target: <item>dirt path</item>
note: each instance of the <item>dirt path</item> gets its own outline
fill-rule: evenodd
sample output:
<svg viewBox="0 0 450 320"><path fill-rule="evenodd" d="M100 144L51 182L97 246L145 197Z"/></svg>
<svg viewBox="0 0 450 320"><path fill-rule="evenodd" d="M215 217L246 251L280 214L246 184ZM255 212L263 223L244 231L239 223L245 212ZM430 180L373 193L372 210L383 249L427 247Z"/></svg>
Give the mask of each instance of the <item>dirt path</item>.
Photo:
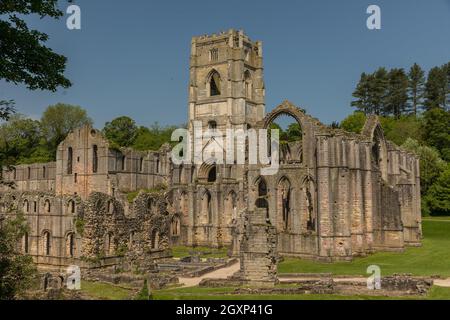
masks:
<svg viewBox="0 0 450 320"><path fill-rule="evenodd" d="M191 278L189 277L180 277L179 281L182 287L192 287L197 286L202 280L206 278L219 279L224 279L230 276L239 271L240 267L239 261L230 266L216 270L198 277ZM355 276L356 277L337 277L333 278L333 281L338 282L344 282L348 281L355 282L366 282L368 278ZM318 277L294 277L284 278L279 278L281 283L286 282L298 280L318 280L322 278ZM434 279L434 285L442 287L450 287L450 278L445 279Z"/></svg>
<svg viewBox="0 0 450 320"><path fill-rule="evenodd" d="M190 278L188 277L179 277L179 282L184 285L181 287L193 287L198 285L201 281L202 280L206 278L218 279L222 279L227 278L227 277L232 275L240 269L240 264L238 260L237 262L232 265L228 267L219 269L203 275L199 277Z"/></svg>
<svg viewBox="0 0 450 320"><path fill-rule="evenodd" d="M450 287L450 278L446 278L448 279L435 279L434 281L434 285L442 287Z"/></svg>

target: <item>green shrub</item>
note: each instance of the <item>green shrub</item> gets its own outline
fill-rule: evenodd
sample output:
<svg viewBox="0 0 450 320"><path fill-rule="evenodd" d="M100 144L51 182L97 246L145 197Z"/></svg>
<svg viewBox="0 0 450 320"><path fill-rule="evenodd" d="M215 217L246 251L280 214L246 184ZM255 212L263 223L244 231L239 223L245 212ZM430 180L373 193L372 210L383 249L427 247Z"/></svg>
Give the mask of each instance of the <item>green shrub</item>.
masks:
<svg viewBox="0 0 450 320"><path fill-rule="evenodd" d="M448 167L439 177L435 183L431 186L426 196L426 201L430 211L431 211L431 215L450 215L450 167Z"/></svg>

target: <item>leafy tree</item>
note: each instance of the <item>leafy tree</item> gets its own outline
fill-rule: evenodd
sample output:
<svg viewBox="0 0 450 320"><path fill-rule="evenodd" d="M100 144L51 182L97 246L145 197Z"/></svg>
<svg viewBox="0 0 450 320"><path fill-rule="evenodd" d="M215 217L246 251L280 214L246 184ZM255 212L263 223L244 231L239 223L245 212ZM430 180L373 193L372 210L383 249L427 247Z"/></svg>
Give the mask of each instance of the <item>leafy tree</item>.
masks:
<svg viewBox="0 0 450 320"><path fill-rule="evenodd" d="M301 127L300 126L296 121L295 123L291 123L288 127L286 131L287 139L289 142L298 141L302 140L303 136Z"/></svg>
<svg viewBox="0 0 450 320"><path fill-rule="evenodd" d="M50 49L45 44L49 38L47 34L34 30L29 29L27 23L18 15L37 15L41 18L48 17L57 19L64 14L57 7L58 0L2 0L0 3L0 79L17 84L22 83L32 90L38 89L54 91L60 86L66 88L71 85L70 81L63 75L66 65L67 59L63 56L57 54Z"/></svg>
<svg viewBox="0 0 450 320"><path fill-rule="evenodd" d="M347 117L341 122L340 127L344 130L351 132L357 133L361 133L367 118L365 114L363 112L357 111Z"/></svg>
<svg viewBox="0 0 450 320"><path fill-rule="evenodd" d="M398 145L402 145L408 138L411 138L422 142L422 119L418 118L413 115L409 116L401 116L400 118L396 119L392 117L380 117L380 122L383 128L386 139L391 141Z"/></svg>
<svg viewBox="0 0 450 320"><path fill-rule="evenodd" d="M41 135L39 122L25 117L25 116L17 114L12 117L9 121L3 124L0 128L0 149L4 156L5 163L17 164L16 163L23 159L29 158L34 149L40 142Z"/></svg>
<svg viewBox="0 0 450 320"><path fill-rule="evenodd" d="M14 105L14 101L7 101L1 100L0 103L0 121L5 121L9 120L10 116L15 113ZM3 180L3 173L4 167L8 166L9 164L7 162L10 157L10 156L5 148L0 148L0 186L3 185L11 185L11 183Z"/></svg>
<svg viewBox="0 0 450 320"><path fill-rule="evenodd" d="M41 124L44 136L49 144L49 149L53 155L56 151L58 146L67 136L71 131L84 125L92 125L92 121L88 116L86 111L80 107L66 104L58 103L58 104L50 106L43 113L41 120Z"/></svg>
<svg viewBox="0 0 450 320"><path fill-rule="evenodd" d="M383 113L386 115L392 114L397 120L404 113L407 107L408 97L407 91L408 89L408 78L403 69L397 69L391 69L388 74L388 82L387 91Z"/></svg>
<svg viewBox="0 0 450 320"><path fill-rule="evenodd" d="M409 138L402 146L402 147L417 154L420 158L421 189L422 196L423 195L427 194L428 190L434 183L440 175L446 168L447 164L441 158L439 154L435 149L428 146L423 146L416 140Z"/></svg>
<svg viewBox="0 0 450 320"><path fill-rule="evenodd" d="M9 120L10 116L15 113L14 105L14 101L10 100L11 101L1 100L0 101L0 121L4 120L5 121Z"/></svg>
<svg viewBox="0 0 450 320"><path fill-rule="evenodd" d="M24 255L18 250L17 242L19 243L28 230L28 228L22 214L18 214L13 218L5 219L0 216L0 300L13 300L31 286L36 273L36 269L30 256Z"/></svg>
<svg viewBox="0 0 450 320"><path fill-rule="evenodd" d="M429 145L436 148L440 152L442 156L445 160L450 161L450 111L446 111L442 109L438 108L433 108L424 113L423 131L424 141Z"/></svg>
<svg viewBox="0 0 450 320"><path fill-rule="evenodd" d="M430 188L426 197L425 200L430 211L431 215L450 215L450 166L448 166L446 170L442 172L442 173L436 181Z"/></svg>
<svg viewBox="0 0 450 320"><path fill-rule="evenodd" d="M448 94L448 90L447 67L433 67L429 72L427 80L425 87L425 106L427 110L434 108L445 108L446 102L446 95Z"/></svg>
<svg viewBox="0 0 450 320"><path fill-rule="evenodd" d="M423 103L424 89L425 79L424 72L416 62L410 69L408 74L409 82L408 86L409 96L411 111L414 115L417 115L419 109L422 108Z"/></svg>
<svg viewBox="0 0 450 320"><path fill-rule="evenodd" d="M136 140L138 132L138 128L134 120L126 116L122 116L115 119L110 122L107 122L103 130L103 133L107 139L121 147L131 147Z"/></svg>
<svg viewBox="0 0 450 320"><path fill-rule="evenodd" d="M132 147L138 150L160 150L161 146L167 143L172 144L171 137L174 130L179 127L173 126L162 127L157 123L155 123L149 128L141 126L138 130L136 139Z"/></svg>

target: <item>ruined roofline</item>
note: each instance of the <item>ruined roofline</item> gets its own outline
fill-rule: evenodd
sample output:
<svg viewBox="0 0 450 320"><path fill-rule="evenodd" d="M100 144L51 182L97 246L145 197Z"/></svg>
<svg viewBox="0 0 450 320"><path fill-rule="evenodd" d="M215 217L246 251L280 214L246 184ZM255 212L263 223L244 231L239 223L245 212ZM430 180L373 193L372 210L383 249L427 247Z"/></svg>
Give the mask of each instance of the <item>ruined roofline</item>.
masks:
<svg viewBox="0 0 450 320"><path fill-rule="evenodd" d="M368 141L366 136L361 134L350 132L340 129L334 129L324 124L318 119L308 114L305 109L298 107L294 104L288 100L284 100L281 104L276 107L271 111L265 115L264 119L261 121L260 126L269 121L273 121L279 114L287 114L293 117L293 118L302 122L311 124L314 131L314 134L319 135L335 136L342 135L352 139L363 141ZM306 128L302 128L303 131Z"/></svg>
<svg viewBox="0 0 450 320"><path fill-rule="evenodd" d="M71 131L67 136L58 146L58 148L65 143L67 139L74 135L76 130L86 130L90 131L95 130L95 134L100 135L104 142L106 147L111 150L115 150L124 153L134 152L139 154L144 155L167 152L169 146L170 149L170 143L165 143L157 150L138 150L134 148L130 147L126 147L116 146L115 143L106 137L101 130L95 129L91 124L86 124Z"/></svg>
<svg viewBox="0 0 450 320"><path fill-rule="evenodd" d="M10 167L17 168L35 166L48 166L55 165L56 167L56 161L51 161L47 162L38 162L28 163L13 164L9 166L3 166L3 170L6 172L11 172L11 170L9 170Z"/></svg>
<svg viewBox="0 0 450 320"><path fill-rule="evenodd" d="M360 133L351 132L340 129L335 129L322 123L319 119L315 118L308 114L305 109L298 107L288 100L285 100L265 116L259 125L264 125L269 120L273 121L279 113L283 113L291 115L295 119L297 120L296 114L302 118L301 121L308 122L312 125L315 135L338 136L343 136L343 137L361 142L370 143L373 141L372 135L378 125L381 129L383 134L383 138L390 150L397 150L417 157L418 155L397 145L391 141L386 139L384 135L384 130L379 120L379 117L375 115L369 115L363 128Z"/></svg>

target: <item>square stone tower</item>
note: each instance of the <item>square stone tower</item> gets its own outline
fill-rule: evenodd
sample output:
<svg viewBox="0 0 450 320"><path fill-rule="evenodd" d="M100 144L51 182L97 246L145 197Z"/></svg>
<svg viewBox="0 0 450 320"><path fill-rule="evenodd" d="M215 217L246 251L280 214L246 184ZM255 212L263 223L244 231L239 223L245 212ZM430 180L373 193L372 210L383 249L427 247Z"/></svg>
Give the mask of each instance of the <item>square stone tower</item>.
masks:
<svg viewBox="0 0 450 320"><path fill-rule="evenodd" d="M193 121L201 121L203 128L219 129L224 131L228 128L246 128L253 125L264 117L264 100L265 92L263 78L262 42L252 42L242 31L230 30L219 34L207 35L193 38L191 43L189 101L189 128L192 129Z"/></svg>

